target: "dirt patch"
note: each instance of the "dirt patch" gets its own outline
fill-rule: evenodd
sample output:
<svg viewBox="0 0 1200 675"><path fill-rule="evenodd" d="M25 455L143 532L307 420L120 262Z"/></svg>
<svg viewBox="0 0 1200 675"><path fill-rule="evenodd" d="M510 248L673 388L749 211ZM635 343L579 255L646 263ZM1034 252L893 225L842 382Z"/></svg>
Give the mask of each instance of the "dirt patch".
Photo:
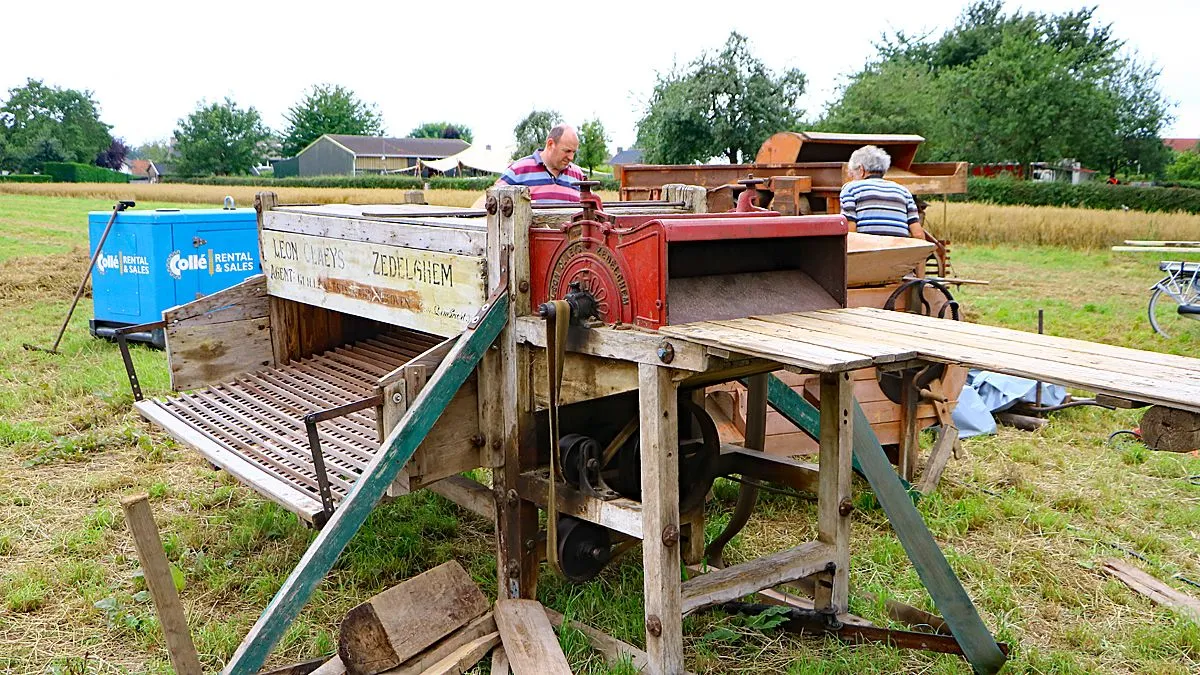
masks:
<svg viewBox="0 0 1200 675"><path fill-rule="evenodd" d="M80 278L89 261L86 251L77 248L66 254L27 256L0 261L0 300L26 300L56 298L71 298L77 289ZM90 286L84 294L90 298Z"/></svg>

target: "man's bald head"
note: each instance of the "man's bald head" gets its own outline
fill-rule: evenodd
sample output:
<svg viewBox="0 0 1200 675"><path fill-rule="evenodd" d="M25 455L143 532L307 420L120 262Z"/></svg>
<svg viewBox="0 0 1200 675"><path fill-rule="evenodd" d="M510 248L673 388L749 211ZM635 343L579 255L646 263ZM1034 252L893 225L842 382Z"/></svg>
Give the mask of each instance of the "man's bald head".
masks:
<svg viewBox="0 0 1200 675"><path fill-rule="evenodd" d="M559 124L552 128L546 140L545 147L541 154L543 162L554 175L562 174L572 162L579 147L579 140L578 135L574 127L564 124Z"/></svg>

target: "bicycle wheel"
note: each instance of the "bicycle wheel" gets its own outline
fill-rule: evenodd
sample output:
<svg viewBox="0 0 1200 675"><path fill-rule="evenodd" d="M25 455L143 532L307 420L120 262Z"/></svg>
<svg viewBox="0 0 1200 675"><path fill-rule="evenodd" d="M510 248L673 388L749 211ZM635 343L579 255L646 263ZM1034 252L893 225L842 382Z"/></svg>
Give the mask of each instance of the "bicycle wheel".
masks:
<svg viewBox="0 0 1200 675"><path fill-rule="evenodd" d="M1161 282L1152 292L1148 306L1148 318L1154 331L1165 337L1174 338L1185 337L1189 339L1200 339L1200 287L1192 283L1163 285Z"/></svg>

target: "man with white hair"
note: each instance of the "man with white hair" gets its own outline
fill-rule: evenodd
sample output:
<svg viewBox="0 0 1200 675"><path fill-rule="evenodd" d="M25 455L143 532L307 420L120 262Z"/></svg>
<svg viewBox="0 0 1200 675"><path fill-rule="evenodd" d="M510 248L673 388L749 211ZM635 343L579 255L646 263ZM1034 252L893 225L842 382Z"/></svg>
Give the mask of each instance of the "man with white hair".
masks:
<svg viewBox="0 0 1200 675"><path fill-rule="evenodd" d="M924 238L918 208L910 191L902 185L883 178L890 165L890 157L884 150L869 144L853 152L848 160L847 171L851 180L843 185L840 194L841 212L848 220L851 231L879 235Z"/></svg>

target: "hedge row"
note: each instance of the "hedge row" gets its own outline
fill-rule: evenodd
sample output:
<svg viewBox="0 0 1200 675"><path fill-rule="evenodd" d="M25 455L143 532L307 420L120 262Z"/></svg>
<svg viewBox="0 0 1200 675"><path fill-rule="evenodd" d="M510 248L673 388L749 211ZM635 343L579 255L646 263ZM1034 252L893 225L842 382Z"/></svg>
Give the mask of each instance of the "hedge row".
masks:
<svg viewBox="0 0 1200 675"><path fill-rule="evenodd" d="M1006 205L1059 206L1109 210L1133 210L1149 212L1177 212L1200 213L1200 190L1181 187L1140 187L1121 185L1110 185L1100 182L1075 185L1063 182L1019 181L1003 179L969 178L967 195L951 195L951 199L961 201L984 202Z"/></svg>
<svg viewBox="0 0 1200 675"><path fill-rule="evenodd" d="M85 164L64 162L44 162L43 167L43 172L53 178L53 182L88 183L129 183L129 175L105 168Z"/></svg>
<svg viewBox="0 0 1200 675"><path fill-rule="evenodd" d="M333 176L276 178L256 176L167 177L164 182L211 185L314 188L372 188L421 189L427 183L430 189L447 189L481 191L495 183L496 177L470 177L464 178L442 177L423 178L411 176L372 175L355 176ZM615 180L609 178L601 180L600 190L616 190L619 186Z"/></svg>
<svg viewBox="0 0 1200 675"><path fill-rule="evenodd" d="M6 175L0 175L0 182L48 183L53 182L53 178L48 175L24 174L10 174Z"/></svg>

